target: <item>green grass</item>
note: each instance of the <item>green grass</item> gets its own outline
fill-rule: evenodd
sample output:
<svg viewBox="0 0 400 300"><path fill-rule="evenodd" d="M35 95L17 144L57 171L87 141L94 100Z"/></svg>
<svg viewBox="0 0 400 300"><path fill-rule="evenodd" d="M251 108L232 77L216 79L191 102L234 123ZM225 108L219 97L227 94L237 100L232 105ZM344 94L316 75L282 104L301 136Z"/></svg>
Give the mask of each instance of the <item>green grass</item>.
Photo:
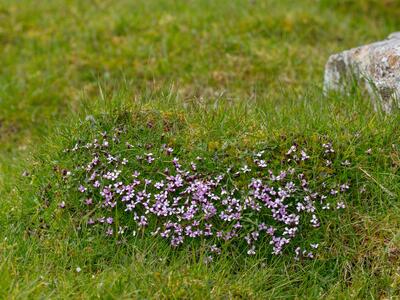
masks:
<svg viewBox="0 0 400 300"><path fill-rule="evenodd" d="M322 1L166 1L158 0L136 1L0 1L0 298L22 299L51 298L170 298L175 299L228 298L385 299L400 297L400 216L399 206L400 184L400 120L397 114L389 116L374 112L368 100L356 88L347 96L333 94L324 96L321 89L324 64L331 53L361 44L381 39L400 28L400 5L394 0ZM234 158L262 143L275 146L290 145L291 141L305 140L311 147L317 143L316 136L326 135L331 138L343 160L348 159L352 164L342 175L352 180L351 192L346 199L349 208L339 217L326 219L318 234L323 241L316 261L295 262L290 256L272 257L265 253L250 258L234 251L223 256L210 265L205 265L190 245L174 252L167 244L148 238L132 238L118 245L100 235L89 236L76 230L77 214L43 209L43 200L57 201L57 193L46 195L46 185L56 183L52 168L64 159L61 150L69 140L89 136L92 132L81 124L89 114L96 117L106 114L111 125L122 121L115 119L122 110L130 113L147 112L177 118L180 129L169 140L189 152L227 153ZM30 177L20 176L26 170L35 175ZM147 135L140 138L151 140L155 137ZM124 125L136 126L125 119ZM371 156L364 152L371 147Z"/></svg>

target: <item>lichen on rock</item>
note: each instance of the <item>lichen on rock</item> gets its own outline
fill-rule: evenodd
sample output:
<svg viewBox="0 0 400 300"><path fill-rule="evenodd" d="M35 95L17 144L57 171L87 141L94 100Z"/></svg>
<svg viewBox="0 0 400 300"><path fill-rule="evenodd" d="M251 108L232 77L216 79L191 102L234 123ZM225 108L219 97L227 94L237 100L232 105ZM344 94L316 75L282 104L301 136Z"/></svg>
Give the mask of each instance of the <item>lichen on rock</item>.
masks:
<svg viewBox="0 0 400 300"><path fill-rule="evenodd" d="M331 90L344 91L350 82L355 82L367 91L373 101L374 105L376 109L380 108L384 111L389 113L395 108L400 108L400 32L396 32L389 35L387 39L382 41L347 50L330 56L325 68L324 85L324 92Z"/></svg>

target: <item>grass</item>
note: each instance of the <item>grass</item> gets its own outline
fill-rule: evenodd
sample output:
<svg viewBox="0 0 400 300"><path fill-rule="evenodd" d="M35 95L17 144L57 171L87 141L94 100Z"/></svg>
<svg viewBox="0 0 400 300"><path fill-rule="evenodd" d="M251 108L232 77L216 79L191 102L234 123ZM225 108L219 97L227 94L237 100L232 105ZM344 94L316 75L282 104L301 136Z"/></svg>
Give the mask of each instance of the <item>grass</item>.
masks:
<svg viewBox="0 0 400 300"><path fill-rule="evenodd" d="M400 157L399 116L395 114L389 116L374 112L368 100L356 88L348 95L323 95L321 89L324 64L331 53L383 38L400 27L400 7L397 1L386 0L344 1L161 1L17 1L0 0L0 48L2 65L0 69L0 267L0 298L22 299L39 298L195 298L329 298L387 299L400 297L400 254L399 179ZM87 235L76 230L77 214L44 209L43 200L57 201L57 186L46 196L45 186L56 182L52 168L64 159L61 150L68 141L90 135L90 129L81 130L87 116L106 116L112 126L120 122L135 127L130 121L116 119L121 110L129 113L146 112L177 118L182 127L169 140L189 152L228 153L232 159L262 143L273 146L290 145L293 141L304 140L312 147L317 143L316 136L328 135L336 146L341 159L352 161L342 176L352 180L351 191L346 200L347 210L336 218L327 218L318 233L323 241L317 260L296 262L290 256L272 257L266 253L252 257L232 252L206 266L196 253L196 248L188 245L176 252L160 240L133 238L118 245L100 235ZM35 175L28 177L20 176L25 170ZM154 136L139 136L151 141Z"/></svg>

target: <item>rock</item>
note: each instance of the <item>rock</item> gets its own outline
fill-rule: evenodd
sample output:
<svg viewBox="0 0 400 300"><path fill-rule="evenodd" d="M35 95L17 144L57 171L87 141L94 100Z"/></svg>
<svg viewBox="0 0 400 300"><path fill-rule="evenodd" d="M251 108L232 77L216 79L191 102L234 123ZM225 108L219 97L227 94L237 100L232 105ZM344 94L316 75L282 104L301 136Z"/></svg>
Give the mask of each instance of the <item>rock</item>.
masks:
<svg viewBox="0 0 400 300"><path fill-rule="evenodd" d="M400 108L400 32L396 32L389 35L386 40L355 48L336 54L330 56L325 68L324 85L324 91L326 92L330 90L345 91L347 84L355 81L361 86L366 89L372 100L376 109L381 108L386 112L391 112L395 107Z"/></svg>

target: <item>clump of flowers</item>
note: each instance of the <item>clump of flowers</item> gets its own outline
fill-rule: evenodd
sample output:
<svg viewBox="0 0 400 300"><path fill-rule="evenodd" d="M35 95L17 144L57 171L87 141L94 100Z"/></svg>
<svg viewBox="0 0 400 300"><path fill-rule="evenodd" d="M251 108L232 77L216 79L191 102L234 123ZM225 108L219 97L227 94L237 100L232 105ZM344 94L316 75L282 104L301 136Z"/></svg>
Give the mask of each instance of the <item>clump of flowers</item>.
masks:
<svg viewBox="0 0 400 300"><path fill-rule="evenodd" d="M336 182L332 174L336 153L331 142L321 143L320 148L312 153L295 143L283 153L278 154L280 163L276 165L276 155L264 150L251 152L238 163L227 166L220 165L218 158L213 158L215 171L206 166L209 159L199 156L191 159L167 144L157 145L138 143L123 129L117 128L110 132L102 132L92 140L78 143L64 152L79 159L71 170L63 170L63 177L66 182L72 182L74 189L80 196L82 209L87 210L87 223L89 227L97 228L110 237L139 232L168 240L172 247L177 247L190 240L204 239L209 242L208 262L221 253L223 244L229 242L245 244L247 255L256 255L259 244L270 244L271 253L278 256L287 249L294 249L294 259L315 258L318 241L305 246L300 237L306 231L318 229L322 224L319 216L323 211L344 209L346 205L343 196L349 189L350 182ZM313 156L330 172L319 172L311 170ZM61 202L59 208L68 209L68 202ZM88 158L83 165L82 158ZM347 160L344 165L351 164Z"/></svg>

